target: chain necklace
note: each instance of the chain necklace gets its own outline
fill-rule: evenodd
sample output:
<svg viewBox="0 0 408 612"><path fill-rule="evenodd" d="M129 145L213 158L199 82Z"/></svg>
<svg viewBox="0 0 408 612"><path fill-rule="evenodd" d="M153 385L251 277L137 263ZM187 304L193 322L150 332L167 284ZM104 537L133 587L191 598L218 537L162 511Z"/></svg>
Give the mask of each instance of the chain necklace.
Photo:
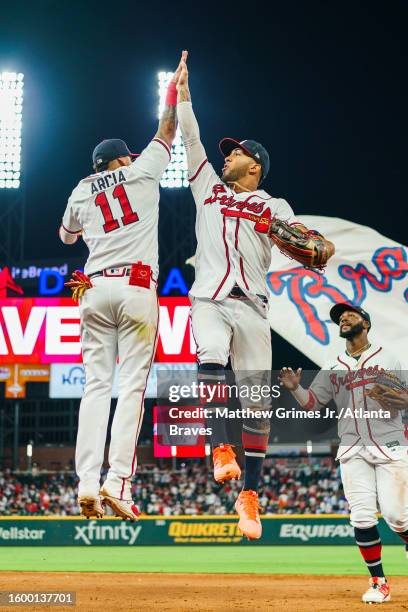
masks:
<svg viewBox="0 0 408 612"><path fill-rule="evenodd" d="M353 352L352 353L347 351L348 355L352 357L353 357L367 349L370 348L371 344L372 343L368 342L364 346Z"/></svg>

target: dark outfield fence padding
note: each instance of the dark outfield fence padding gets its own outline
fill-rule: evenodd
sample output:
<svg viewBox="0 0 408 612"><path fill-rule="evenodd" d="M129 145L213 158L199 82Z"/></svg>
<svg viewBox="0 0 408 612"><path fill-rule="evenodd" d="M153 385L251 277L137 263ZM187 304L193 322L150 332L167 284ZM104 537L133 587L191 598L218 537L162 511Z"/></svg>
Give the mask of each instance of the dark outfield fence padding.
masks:
<svg viewBox="0 0 408 612"><path fill-rule="evenodd" d="M236 516L176 517L144 517L137 524L114 519L89 520L69 517L31 517L0 517L0 547L9 546L153 546L173 545L180 546L201 544L208 545L338 545L354 544L354 531L349 522L347 515L281 515L262 518L263 528L263 536L260 541L248 543L238 529ZM401 544L400 538L388 528L383 519L380 519L379 528L383 544Z"/></svg>

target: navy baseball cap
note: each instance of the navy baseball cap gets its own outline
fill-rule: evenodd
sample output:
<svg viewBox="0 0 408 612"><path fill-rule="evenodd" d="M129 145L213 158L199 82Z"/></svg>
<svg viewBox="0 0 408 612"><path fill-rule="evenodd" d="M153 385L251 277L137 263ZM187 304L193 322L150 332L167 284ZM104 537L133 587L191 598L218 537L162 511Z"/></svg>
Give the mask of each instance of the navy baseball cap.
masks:
<svg viewBox="0 0 408 612"><path fill-rule="evenodd" d="M220 150L224 157L228 156L231 152L233 150L240 147L246 154L253 158L256 162L260 164L262 169L262 181L266 178L270 168L270 162L269 155L265 148L259 143L253 140L244 140L240 142L231 138L225 138L220 141L219 146Z"/></svg>
<svg viewBox="0 0 408 612"><path fill-rule="evenodd" d="M95 148L92 155L93 166L95 170L115 159L128 156L135 158L139 155L131 153L126 143L120 139L107 139L99 143Z"/></svg>
<svg viewBox="0 0 408 612"><path fill-rule="evenodd" d="M330 312L330 316L333 322L339 325L339 321L342 314L346 311L352 311L357 313L361 315L363 319L367 320L371 328L371 319L369 313L362 308L358 306L352 304L346 303L338 303L331 308Z"/></svg>

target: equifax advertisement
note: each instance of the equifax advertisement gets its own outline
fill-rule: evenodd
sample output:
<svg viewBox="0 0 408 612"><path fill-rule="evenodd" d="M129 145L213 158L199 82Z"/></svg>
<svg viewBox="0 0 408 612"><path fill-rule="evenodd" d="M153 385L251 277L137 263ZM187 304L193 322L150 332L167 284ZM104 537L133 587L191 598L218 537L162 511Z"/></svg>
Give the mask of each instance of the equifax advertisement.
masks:
<svg viewBox="0 0 408 612"><path fill-rule="evenodd" d="M79 308L70 298L0 298L0 365L17 363L24 364L82 363L81 350ZM160 297L159 302L160 313L158 345L154 361L161 363L196 363L196 347L191 329L190 312L190 303L187 297Z"/></svg>

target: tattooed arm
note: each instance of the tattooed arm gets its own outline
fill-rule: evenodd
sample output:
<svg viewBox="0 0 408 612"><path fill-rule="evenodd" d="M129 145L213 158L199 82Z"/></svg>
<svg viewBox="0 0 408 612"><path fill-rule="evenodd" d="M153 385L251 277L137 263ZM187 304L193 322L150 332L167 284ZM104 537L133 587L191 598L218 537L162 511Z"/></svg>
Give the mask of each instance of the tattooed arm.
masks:
<svg viewBox="0 0 408 612"><path fill-rule="evenodd" d="M176 134L177 124L177 119L176 106L166 105L160 119L158 130L154 137L155 138L159 138L163 140L171 147Z"/></svg>
<svg viewBox="0 0 408 612"><path fill-rule="evenodd" d="M163 111L160 118L158 129L152 140L131 165L129 171L142 172L156 181L160 181L171 159L171 148L176 134L177 126L177 83L181 70L181 61L170 82L168 87Z"/></svg>
<svg viewBox="0 0 408 612"><path fill-rule="evenodd" d="M168 89L164 110L160 119L158 130L154 137L164 140L171 149L171 147L176 134L177 126L177 114L176 110L177 96L177 84L182 68L182 64L187 58L187 52L183 51L181 60L177 69L173 76Z"/></svg>
<svg viewBox="0 0 408 612"><path fill-rule="evenodd" d="M177 103L186 102L190 102L191 98L189 89L188 80L187 57L187 51L183 52L181 61L179 67L180 70L177 83L177 91L178 93L177 98Z"/></svg>

